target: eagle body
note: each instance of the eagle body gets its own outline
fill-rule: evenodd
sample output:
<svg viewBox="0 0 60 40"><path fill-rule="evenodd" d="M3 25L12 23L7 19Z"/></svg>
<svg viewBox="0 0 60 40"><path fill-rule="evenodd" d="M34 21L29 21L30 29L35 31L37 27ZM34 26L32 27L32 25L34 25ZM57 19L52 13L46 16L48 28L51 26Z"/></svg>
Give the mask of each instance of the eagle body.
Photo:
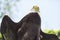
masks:
<svg viewBox="0 0 60 40"><path fill-rule="evenodd" d="M18 40L38 40L38 38L40 34L39 32L40 32L40 24L41 24L41 19L40 16L38 15L38 13L34 12L29 13L28 15L26 15L19 24L21 24L21 27L19 29L21 30L18 30L18 36L19 37ZM21 35L20 37L19 35ZM21 23L22 23L22 24Z"/></svg>
<svg viewBox="0 0 60 40"><path fill-rule="evenodd" d="M34 12L32 12L26 15L26 16L22 18L22 20L17 23L13 22L10 18L9 16L5 15L3 19L2 20L1 27L2 39L3 40L39 40L40 30L40 26L41 22L40 24L41 20L41 19L38 13Z"/></svg>

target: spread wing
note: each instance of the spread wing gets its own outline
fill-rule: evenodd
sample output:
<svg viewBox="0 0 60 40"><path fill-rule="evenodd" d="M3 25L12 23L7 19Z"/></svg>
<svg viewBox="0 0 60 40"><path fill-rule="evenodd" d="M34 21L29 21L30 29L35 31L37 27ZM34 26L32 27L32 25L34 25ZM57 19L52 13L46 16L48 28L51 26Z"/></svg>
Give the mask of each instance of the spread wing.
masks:
<svg viewBox="0 0 60 40"><path fill-rule="evenodd" d="M10 39L8 40L14 40L15 36L14 38L15 34L15 26L16 26L14 22L6 15L5 15L2 20L1 27L1 31L3 38L1 39L6 40Z"/></svg>

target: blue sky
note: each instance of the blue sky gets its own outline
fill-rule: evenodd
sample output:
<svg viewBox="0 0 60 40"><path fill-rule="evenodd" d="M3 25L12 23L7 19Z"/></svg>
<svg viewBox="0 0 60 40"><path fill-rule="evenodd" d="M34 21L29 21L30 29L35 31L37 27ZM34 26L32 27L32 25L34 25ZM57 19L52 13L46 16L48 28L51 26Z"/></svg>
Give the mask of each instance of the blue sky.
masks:
<svg viewBox="0 0 60 40"><path fill-rule="evenodd" d="M19 0L21 1L17 2L15 6L12 6L11 11L13 12L9 15L14 22L19 22L23 17L29 13L29 10L30 12L33 5L38 5L40 7L40 11L39 15L41 16L42 24L41 25L42 29L52 29L56 30L60 29L60 17L59 19L60 15L60 0ZM11 4L12 4L12 3L11 2Z"/></svg>

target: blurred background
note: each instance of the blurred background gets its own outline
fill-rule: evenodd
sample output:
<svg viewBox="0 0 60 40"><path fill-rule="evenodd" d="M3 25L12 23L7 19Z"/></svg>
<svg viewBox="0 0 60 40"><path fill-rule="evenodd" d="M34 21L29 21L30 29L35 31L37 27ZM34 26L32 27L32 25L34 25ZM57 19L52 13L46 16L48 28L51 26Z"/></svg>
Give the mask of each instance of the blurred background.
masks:
<svg viewBox="0 0 60 40"><path fill-rule="evenodd" d="M14 22L18 22L26 15L30 12L32 7L34 6L32 5L38 5L40 8L40 13L39 14L41 17L42 22L41 23L41 29L45 32L47 33L59 35L57 36L60 37L60 17L59 19L60 15L60 0L0 0L0 25L1 27L1 22L3 17L4 17L5 14L9 15L9 16Z"/></svg>

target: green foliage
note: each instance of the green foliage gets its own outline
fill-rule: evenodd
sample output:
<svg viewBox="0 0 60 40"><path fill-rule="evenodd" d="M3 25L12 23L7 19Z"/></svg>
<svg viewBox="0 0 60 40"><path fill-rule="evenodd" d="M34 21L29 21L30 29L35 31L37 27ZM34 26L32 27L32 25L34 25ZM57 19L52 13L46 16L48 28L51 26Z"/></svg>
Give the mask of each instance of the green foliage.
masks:
<svg viewBox="0 0 60 40"><path fill-rule="evenodd" d="M58 36L60 36L60 29L58 32Z"/></svg>
<svg viewBox="0 0 60 40"><path fill-rule="evenodd" d="M0 32L0 40L2 40L2 36Z"/></svg>
<svg viewBox="0 0 60 40"><path fill-rule="evenodd" d="M60 31L59 29L57 34L60 40Z"/></svg>
<svg viewBox="0 0 60 40"><path fill-rule="evenodd" d="M55 34L57 33L53 30L51 30L45 29L44 32L50 34Z"/></svg>
<svg viewBox="0 0 60 40"><path fill-rule="evenodd" d="M56 34L54 30L49 30L48 33L51 34Z"/></svg>
<svg viewBox="0 0 60 40"><path fill-rule="evenodd" d="M2 38L1 32L0 34L0 38Z"/></svg>

